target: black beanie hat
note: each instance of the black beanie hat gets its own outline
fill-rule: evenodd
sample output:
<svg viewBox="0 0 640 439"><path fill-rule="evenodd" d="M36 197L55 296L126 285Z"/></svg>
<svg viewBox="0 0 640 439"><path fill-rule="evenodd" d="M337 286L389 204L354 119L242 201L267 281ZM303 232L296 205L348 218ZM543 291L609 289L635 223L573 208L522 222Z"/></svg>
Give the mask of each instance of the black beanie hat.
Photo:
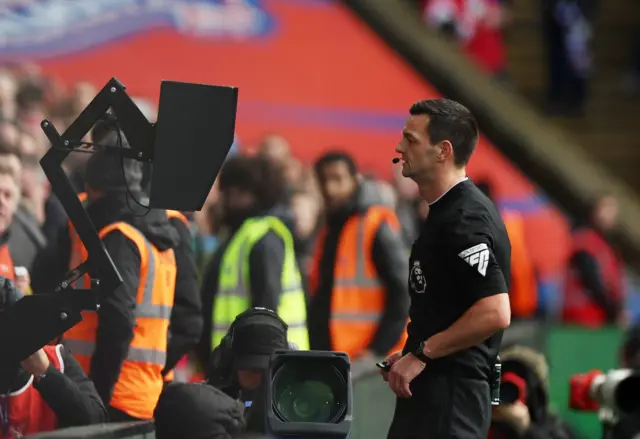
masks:
<svg viewBox="0 0 640 439"><path fill-rule="evenodd" d="M126 191L128 186L130 191L136 192L141 190L143 175L143 168L141 163L132 159L128 159L124 158L116 152L102 150L94 152L88 161L85 170L85 181L88 186L95 190L109 192L122 192ZM121 147L124 149L131 149L122 131L119 136L117 131L112 130L107 133L96 143L110 147Z"/></svg>

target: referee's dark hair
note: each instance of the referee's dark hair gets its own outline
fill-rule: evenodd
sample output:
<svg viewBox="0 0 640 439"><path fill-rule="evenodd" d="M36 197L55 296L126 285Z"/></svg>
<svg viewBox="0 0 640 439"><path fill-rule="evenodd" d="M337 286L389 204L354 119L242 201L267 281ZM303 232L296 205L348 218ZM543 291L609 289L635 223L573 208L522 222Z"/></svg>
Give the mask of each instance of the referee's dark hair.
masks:
<svg viewBox="0 0 640 439"><path fill-rule="evenodd" d="M443 98L439 99L431 99L419 101L413 104L410 109L410 114L414 116L419 115L429 115L429 122L427 126L427 132L430 143L434 145L447 139L452 144L455 164L459 167L465 166L469 161L477 143L479 135L477 124L471 112L464 105L449 99Z"/></svg>
<svg viewBox="0 0 640 439"><path fill-rule="evenodd" d="M284 176L279 167L267 158L260 156L256 156L237 155L228 159L224 164L219 175L219 180L220 190L224 191L232 187L245 190L249 192L255 197L260 209L269 209L273 207L284 200L286 185Z"/></svg>
<svg viewBox="0 0 640 439"><path fill-rule="evenodd" d="M341 162L345 164L347 167L351 176L355 177L358 173L357 165L353 157L349 154L345 152L341 151L331 151L320 156L316 161L314 165L314 170L317 177L321 179L322 174L322 170L328 165Z"/></svg>

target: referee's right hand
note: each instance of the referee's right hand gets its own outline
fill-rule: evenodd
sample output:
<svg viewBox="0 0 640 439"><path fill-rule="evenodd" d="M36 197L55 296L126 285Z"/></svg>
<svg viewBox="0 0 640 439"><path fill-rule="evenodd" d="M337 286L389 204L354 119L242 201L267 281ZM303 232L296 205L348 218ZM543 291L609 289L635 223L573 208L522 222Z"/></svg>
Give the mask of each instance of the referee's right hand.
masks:
<svg viewBox="0 0 640 439"><path fill-rule="evenodd" d="M390 368L395 363L402 358L402 351L398 351L390 355L384 360ZM388 376L389 372L381 369L379 372L383 377L384 381L388 381Z"/></svg>

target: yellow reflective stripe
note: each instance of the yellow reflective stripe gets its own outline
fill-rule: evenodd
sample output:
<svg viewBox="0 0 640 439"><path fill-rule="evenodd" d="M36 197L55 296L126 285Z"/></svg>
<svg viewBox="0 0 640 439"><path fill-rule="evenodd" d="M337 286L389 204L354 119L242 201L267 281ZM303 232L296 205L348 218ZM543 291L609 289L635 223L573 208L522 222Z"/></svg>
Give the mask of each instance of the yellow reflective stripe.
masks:
<svg viewBox="0 0 640 439"><path fill-rule="evenodd" d="M147 253L147 273L145 281L142 302L136 305L136 317L147 318L169 319L171 314L172 307L169 305L157 305L153 303L153 292L156 273L156 258L151 245L145 237L144 240L145 246Z"/></svg>
<svg viewBox="0 0 640 439"><path fill-rule="evenodd" d="M132 361L152 364L164 367L166 363L166 352L151 349L132 347L129 348L126 358L127 361ZM66 339L61 342L72 354L92 357L95 350L95 343L93 342L78 340L70 340Z"/></svg>

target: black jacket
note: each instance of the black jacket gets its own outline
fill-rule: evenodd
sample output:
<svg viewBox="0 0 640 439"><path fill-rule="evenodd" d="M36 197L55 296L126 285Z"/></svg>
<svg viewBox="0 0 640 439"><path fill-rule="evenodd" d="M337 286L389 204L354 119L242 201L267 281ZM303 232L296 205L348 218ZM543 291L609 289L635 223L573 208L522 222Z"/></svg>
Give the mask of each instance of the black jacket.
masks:
<svg viewBox="0 0 640 439"><path fill-rule="evenodd" d="M392 230L388 224L382 223L376 233L372 249L372 256L378 275L386 290L386 304L376 332L367 349L384 357L399 340L405 328L409 309L408 277L408 255L401 235ZM346 221L352 216L365 212L376 200L362 187L354 196L351 202L342 211L327 218L325 242L321 244L324 250L319 265L319 284L316 291L312 293L312 299L309 306L308 324L311 348L315 350L332 350L329 330L330 306L334 280L334 267L339 236Z"/></svg>
<svg viewBox="0 0 640 439"><path fill-rule="evenodd" d="M40 394L44 401L55 414L57 418L59 428L96 424L108 422L107 411L93 383L86 375L79 364L67 350L60 346L60 354L64 368L60 371L51 365L43 378L34 383L34 387ZM11 388L15 390L22 388L31 376L22 371Z"/></svg>
<svg viewBox="0 0 640 439"><path fill-rule="evenodd" d="M115 231L105 236L102 241L111 258L123 279L123 284L110 294L99 297L98 326L96 337L96 345L91 364L90 375L100 396L107 405L111 399L113 388L119 377L121 368L133 337L135 322L136 292L140 281L140 256L136 245L122 234ZM96 229L99 230L115 222L123 221L130 224L144 234L151 244L161 251L177 247L179 243L179 234L170 224L165 211L152 209L148 211L120 193L110 193L88 205L86 210ZM57 246L51 248L40 258L32 280L32 287L36 293L51 290L68 270L71 245L68 233L61 233L61 239ZM143 194L132 194L138 200L143 198Z"/></svg>
<svg viewBox="0 0 640 439"><path fill-rule="evenodd" d="M15 266L25 266L31 273L36 256L46 247L47 241L35 217L23 206L19 206L14 215L10 229L9 240L9 248Z"/></svg>
<svg viewBox="0 0 640 439"><path fill-rule="evenodd" d="M174 304L171 316L170 329L170 337L167 352L167 359L164 374L171 370L181 358L197 346L200 339L203 327L203 321L201 313L201 302L197 276L197 269L195 259L195 255L191 246L191 234L186 225L179 218L169 218L170 223L179 234L179 244L174 250L176 259L177 271Z"/></svg>
<svg viewBox="0 0 640 439"><path fill-rule="evenodd" d="M166 386L160 397L154 413L156 432L156 438L161 439L187 438L194 439L230 439L237 438L245 428L243 416L244 405L228 396L221 391L207 384L177 383L171 383Z"/></svg>
<svg viewBox="0 0 640 439"><path fill-rule="evenodd" d="M282 291L281 277L285 254L284 243L274 232L270 231L253 246L249 258L249 283L251 290L251 306L268 308L277 311L280 295ZM206 270L201 292L204 329L197 351L200 361L206 365L212 351L211 342L211 333L213 326L213 306L218 290L219 272L222 257L231 239L223 242L214 254L210 263Z"/></svg>

